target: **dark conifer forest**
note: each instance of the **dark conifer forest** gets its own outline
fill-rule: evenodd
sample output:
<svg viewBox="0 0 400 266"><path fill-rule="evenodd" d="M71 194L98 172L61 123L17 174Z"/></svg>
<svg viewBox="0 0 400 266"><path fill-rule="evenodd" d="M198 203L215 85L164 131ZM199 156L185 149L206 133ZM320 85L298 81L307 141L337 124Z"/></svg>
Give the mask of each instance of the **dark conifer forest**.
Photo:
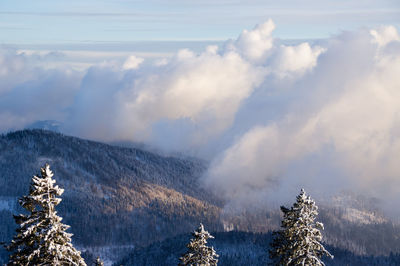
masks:
<svg viewBox="0 0 400 266"><path fill-rule="evenodd" d="M127 148L94 142L44 130L24 130L5 134L0 137L0 204L0 242L9 243L15 234L16 225L12 216L24 212L16 200L27 194L32 176L40 172L40 168L49 162L57 184L65 190L61 202L57 207L58 214L63 218L63 223L72 227L67 230L73 234L72 243L81 253L88 265L99 256L106 264L125 265L177 265L181 256L187 251L186 246L190 239L190 234L201 222L215 238L209 239L208 244L213 247L218 255L218 265L264 265L271 262L269 251L273 239L272 232L279 229L281 218L279 211L265 209L264 213L250 214L243 213L229 214L223 213L224 201L200 186L199 179L207 167L207 163L199 159L160 155L137 148ZM328 265L396 265L400 262L399 247L400 226L387 220L373 223L359 223L341 219L346 211L346 205L341 208L321 205L319 209L318 221L324 222L325 228L322 232L322 243L329 252L334 255L334 259L324 257L323 261ZM365 212L369 211L367 202L360 198L353 201L353 207ZM9 254L4 248L0 255L1 263L7 263ZM364 208L360 207L357 202L363 202Z"/></svg>

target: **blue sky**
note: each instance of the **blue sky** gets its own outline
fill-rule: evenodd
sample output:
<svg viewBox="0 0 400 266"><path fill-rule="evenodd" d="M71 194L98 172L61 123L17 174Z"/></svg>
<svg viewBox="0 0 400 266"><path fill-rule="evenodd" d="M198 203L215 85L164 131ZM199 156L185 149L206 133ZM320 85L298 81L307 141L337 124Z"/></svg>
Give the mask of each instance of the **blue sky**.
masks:
<svg viewBox="0 0 400 266"><path fill-rule="evenodd" d="M388 24L399 26L400 18L400 4L398 0L338 0L334 1L320 0L285 0L281 1L259 0L238 1L232 0L213 1L209 0L171 0L167 1L155 0L140 1L124 0L115 1L95 0L34 0L1 0L0 5L0 43L5 44L28 45L58 45L106 42L115 42L119 43L141 41L156 41L163 40L174 41L223 40L236 37L245 28L249 29L271 17L278 26L273 35L285 39L300 39L325 38L344 30L352 30L362 27L371 27L379 25Z"/></svg>

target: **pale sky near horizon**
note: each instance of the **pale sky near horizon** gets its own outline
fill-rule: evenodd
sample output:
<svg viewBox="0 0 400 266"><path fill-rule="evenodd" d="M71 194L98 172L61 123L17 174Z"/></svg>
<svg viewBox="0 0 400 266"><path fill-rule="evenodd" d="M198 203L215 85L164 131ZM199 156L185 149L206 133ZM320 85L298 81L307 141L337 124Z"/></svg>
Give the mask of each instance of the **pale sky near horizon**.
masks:
<svg viewBox="0 0 400 266"><path fill-rule="evenodd" d="M279 38L286 39L306 39L325 38L345 30L353 30L363 27L371 27L390 24L399 27L400 17L400 2L396 0L382 0L378 1L366 0L338 1L317 0L287 1L252 0L244 1L231 0L213 1L207 0L197 1L171 0L167 1L155 0L140 1L122 0L116 1L94 0L62 0L58 1L50 0L1 0L0 5L0 44L8 44L26 47L30 45L65 46L73 44L124 43L143 41L200 41L224 40L237 37L243 29L249 29L271 17L277 26L274 35Z"/></svg>

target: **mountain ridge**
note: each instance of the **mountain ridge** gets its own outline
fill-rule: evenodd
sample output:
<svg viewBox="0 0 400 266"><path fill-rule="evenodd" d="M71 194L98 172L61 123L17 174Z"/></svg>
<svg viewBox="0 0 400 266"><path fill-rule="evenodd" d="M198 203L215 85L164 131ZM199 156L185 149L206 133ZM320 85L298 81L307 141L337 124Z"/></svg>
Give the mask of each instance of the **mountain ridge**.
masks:
<svg viewBox="0 0 400 266"><path fill-rule="evenodd" d="M223 201L200 185L199 181L207 169L207 163L201 160L161 155L136 148L115 146L65 135L47 130L35 129L12 132L0 135L0 221L0 241L11 241L16 226L11 216L22 211L16 202L17 198L27 194L31 177L38 172L45 163L50 163L57 182L65 191L58 209L66 224L70 225L74 243L86 250L96 250L112 246L114 254L120 245L122 253L128 246L141 247L147 246L152 243L190 232L202 222L209 231L218 232L224 231L267 232L278 229L281 216L279 210L260 208L258 212L245 211L228 213ZM342 197L330 207L321 201L319 220L325 224L324 239L328 244L348 250L356 254L388 255L391 251L400 252L400 227L385 219L351 198Z"/></svg>
<svg viewBox="0 0 400 266"><path fill-rule="evenodd" d="M0 196L7 200L6 208L0 211L1 222L0 227L0 241L10 241L16 227L11 216L23 210L16 205L16 199L27 194L31 177L38 172L45 163L50 163L58 185L65 189L58 212L71 227L70 231L74 234L73 241L81 246L124 245L128 244L143 245L191 230L201 220L210 227L216 230L223 230L218 221L220 204L216 198L198 185L198 179L206 167L201 161L162 156L138 149L112 146L107 144L76 138L45 130L36 129L32 130L23 130L0 135ZM13 205L10 201L13 197L15 201Z"/></svg>

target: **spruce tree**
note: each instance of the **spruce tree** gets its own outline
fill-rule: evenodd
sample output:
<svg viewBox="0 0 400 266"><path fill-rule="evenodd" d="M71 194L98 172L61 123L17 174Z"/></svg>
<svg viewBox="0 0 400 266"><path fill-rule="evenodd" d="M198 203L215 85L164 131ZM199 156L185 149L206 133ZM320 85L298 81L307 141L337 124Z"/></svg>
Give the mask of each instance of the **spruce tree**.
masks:
<svg viewBox="0 0 400 266"><path fill-rule="evenodd" d="M318 214L318 208L313 200L305 193L304 188L302 190L293 206L289 209L282 206L281 210L283 213L283 220L281 225L282 229L279 231L274 233L275 237L271 245L270 256L275 265L325 265L321 259L321 257L326 256L333 258L333 256L321 245L322 235L320 230L324 229L323 224L315 221L316 217Z"/></svg>
<svg viewBox="0 0 400 266"><path fill-rule="evenodd" d="M70 226L61 223L62 218L58 216L55 207L61 202L61 198L56 197L62 195L64 190L54 185L56 181L52 179L53 175L49 165L47 163L41 170L41 177L37 176L32 177L29 194L19 199L19 204L28 211L27 215L21 214L13 217L19 226L17 232L7 249L12 252L10 256L8 265L80 265L78 266L86 265L79 252L72 246L71 239L72 234L65 232Z"/></svg>
<svg viewBox="0 0 400 266"><path fill-rule="evenodd" d="M95 262L94 263L95 266L104 266L104 262L98 257L97 257Z"/></svg>
<svg viewBox="0 0 400 266"><path fill-rule="evenodd" d="M181 262L180 265L187 265L206 266L210 266L217 265L218 261L218 256L215 251L213 247L209 247L205 244L207 244L207 239L214 238L210 233L205 230L203 224L200 224L199 228L192 234L194 237L187 246L188 252L183 255L180 259Z"/></svg>

